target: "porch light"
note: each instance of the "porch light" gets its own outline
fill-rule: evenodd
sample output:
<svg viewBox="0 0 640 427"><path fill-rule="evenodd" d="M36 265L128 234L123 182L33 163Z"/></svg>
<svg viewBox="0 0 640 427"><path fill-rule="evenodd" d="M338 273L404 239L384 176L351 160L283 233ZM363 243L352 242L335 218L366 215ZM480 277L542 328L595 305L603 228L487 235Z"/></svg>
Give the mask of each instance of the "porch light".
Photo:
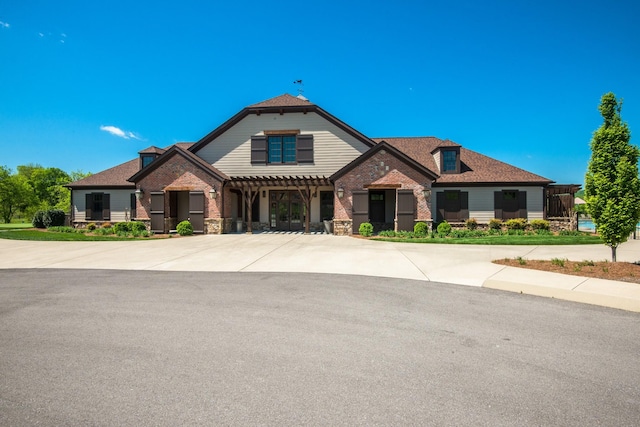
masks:
<svg viewBox="0 0 640 427"><path fill-rule="evenodd" d="M430 201L431 194L431 190L430 188L426 188L423 190L423 194L425 198L425 200Z"/></svg>
<svg viewBox="0 0 640 427"><path fill-rule="evenodd" d="M213 187L212 187L209 192L210 198L212 199L216 199L217 197L217 192L215 188Z"/></svg>
<svg viewBox="0 0 640 427"><path fill-rule="evenodd" d="M338 198L343 198L344 194L344 189L343 187L339 187L337 191Z"/></svg>
<svg viewBox="0 0 640 427"><path fill-rule="evenodd" d="M137 188L135 192L135 196L137 200L141 200L143 196L144 192L141 188Z"/></svg>

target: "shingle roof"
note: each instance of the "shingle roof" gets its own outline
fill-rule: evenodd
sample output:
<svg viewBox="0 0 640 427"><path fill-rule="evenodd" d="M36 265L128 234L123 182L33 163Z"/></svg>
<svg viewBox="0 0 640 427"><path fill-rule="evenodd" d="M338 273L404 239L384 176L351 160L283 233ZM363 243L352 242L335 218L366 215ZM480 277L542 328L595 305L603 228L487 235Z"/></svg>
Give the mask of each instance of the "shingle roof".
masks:
<svg viewBox="0 0 640 427"><path fill-rule="evenodd" d="M70 188L109 187L124 187L135 188L134 184L127 180L140 170L140 162L139 157L131 160L111 168L92 175L83 179L65 185ZM161 154L167 151L171 146L162 149L154 146L146 148L138 153L154 153ZM187 150L193 143L182 142L174 144L183 150Z"/></svg>
<svg viewBox="0 0 640 427"><path fill-rule="evenodd" d="M305 106L314 105L314 104L304 98L296 97L288 94L284 94L258 103L247 107L248 108L275 107Z"/></svg>
<svg viewBox="0 0 640 427"><path fill-rule="evenodd" d="M436 180L436 184L467 184L490 183L507 183L546 184L554 182L548 179L468 149L461 147L460 150L461 174L443 174ZM432 153L439 147L449 146L454 147L460 147L457 143L432 137L412 137L408 138L373 138L377 142L385 141L419 162L429 169L439 172L438 168Z"/></svg>
<svg viewBox="0 0 640 427"><path fill-rule="evenodd" d="M126 180L138 171L140 166L140 160L137 158L119 165L66 185L68 187L72 188L95 187L126 187L135 188L134 184Z"/></svg>

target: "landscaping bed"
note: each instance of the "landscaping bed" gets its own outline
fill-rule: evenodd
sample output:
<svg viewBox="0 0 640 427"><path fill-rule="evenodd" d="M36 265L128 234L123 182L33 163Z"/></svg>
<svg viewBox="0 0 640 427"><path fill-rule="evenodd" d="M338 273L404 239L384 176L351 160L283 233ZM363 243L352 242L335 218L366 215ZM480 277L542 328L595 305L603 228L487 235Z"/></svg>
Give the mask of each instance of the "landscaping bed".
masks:
<svg viewBox="0 0 640 427"><path fill-rule="evenodd" d="M640 284L640 264L624 262L592 261L588 260L580 261L571 261L564 259L542 260L530 260L519 257L519 258L495 260L494 263L513 267L533 269L585 277L620 281L636 283Z"/></svg>

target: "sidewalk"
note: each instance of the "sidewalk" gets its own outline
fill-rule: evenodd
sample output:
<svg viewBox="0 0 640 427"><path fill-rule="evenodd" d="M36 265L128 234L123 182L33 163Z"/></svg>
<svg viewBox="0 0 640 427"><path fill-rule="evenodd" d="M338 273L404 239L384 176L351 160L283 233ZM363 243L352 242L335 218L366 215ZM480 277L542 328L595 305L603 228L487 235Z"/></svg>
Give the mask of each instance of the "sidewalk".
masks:
<svg viewBox="0 0 640 427"><path fill-rule="evenodd" d="M558 246L504 246L420 244L379 242L362 239L329 235L279 234L248 234L209 235L156 240L124 242L47 242L19 241L0 239L0 269L43 268L189 271L261 272L268 273L294 272L348 274L389 277L475 286L549 297L640 312L640 284L586 278L498 265L491 262L496 259L522 257L528 259L566 258L570 260L610 260L610 249L602 245ZM631 240L618 248L618 260L633 262L640 260L640 240Z"/></svg>

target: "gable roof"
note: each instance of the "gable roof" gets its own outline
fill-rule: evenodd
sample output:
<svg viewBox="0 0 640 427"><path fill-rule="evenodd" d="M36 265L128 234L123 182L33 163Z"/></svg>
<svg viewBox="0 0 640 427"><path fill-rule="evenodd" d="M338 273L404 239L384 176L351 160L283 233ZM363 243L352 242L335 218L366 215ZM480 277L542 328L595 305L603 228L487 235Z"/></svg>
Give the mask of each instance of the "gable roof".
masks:
<svg viewBox="0 0 640 427"><path fill-rule="evenodd" d="M131 182L136 182L143 178L176 155L180 155L188 161L208 174L221 181L229 180L229 177L210 164L191 152L182 148L177 145L173 145L156 159L144 168L138 171L127 180Z"/></svg>
<svg viewBox="0 0 640 427"><path fill-rule="evenodd" d="M373 138L377 142L385 141L429 169L439 171L432 153L441 147L460 147L461 172L457 174L443 174L434 182L434 186L461 184L471 185L486 184L504 184L547 185L554 181L465 148L454 142L433 137L410 137L406 138Z"/></svg>
<svg viewBox="0 0 640 427"><path fill-rule="evenodd" d="M327 112L318 106L305 99L294 97L288 94L284 94L247 107L242 110L194 144L188 151L195 153L238 123L250 114L281 114L295 112L301 112L306 113L311 112L315 113L344 131L369 147L375 146L375 143L369 138Z"/></svg>
<svg viewBox="0 0 640 427"><path fill-rule="evenodd" d="M383 140L374 147L370 149L336 172L330 177L330 181L334 181L347 173L369 159L376 153L384 149L392 155L400 160L415 170L435 180L439 176L434 172L396 148Z"/></svg>

